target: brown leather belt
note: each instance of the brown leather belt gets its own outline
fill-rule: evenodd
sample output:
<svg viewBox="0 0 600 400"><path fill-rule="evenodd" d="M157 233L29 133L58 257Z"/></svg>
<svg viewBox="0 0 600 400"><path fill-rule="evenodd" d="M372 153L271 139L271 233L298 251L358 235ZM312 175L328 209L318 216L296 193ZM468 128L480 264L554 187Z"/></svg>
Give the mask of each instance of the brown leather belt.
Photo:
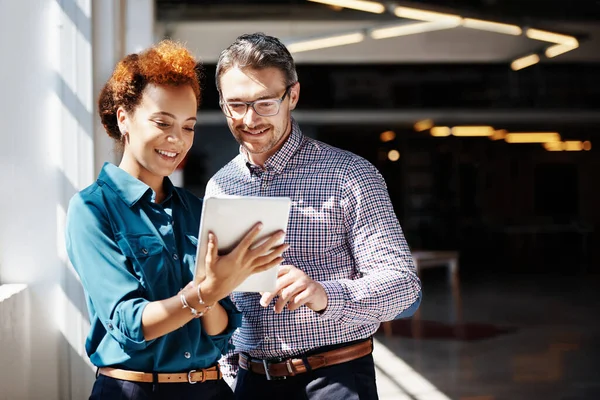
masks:
<svg viewBox="0 0 600 400"><path fill-rule="evenodd" d="M155 383L187 383L194 384L200 382L204 382L207 380L217 380L222 378L222 374L217 366L209 368L180 373L152 373L132 371L105 367L99 368L98 373L110 377L122 380L138 382Z"/></svg>
<svg viewBox="0 0 600 400"><path fill-rule="evenodd" d="M295 358L284 360L280 362L269 362L266 360L259 360L250 358L244 354L240 354L239 362L239 366L244 369L259 374L266 375L268 380L279 379L283 379L307 372L308 371L343 363L357 359L365 356L371 354L373 345L371 339L362 342L326 352L316 354L303 358Z"/></svg>

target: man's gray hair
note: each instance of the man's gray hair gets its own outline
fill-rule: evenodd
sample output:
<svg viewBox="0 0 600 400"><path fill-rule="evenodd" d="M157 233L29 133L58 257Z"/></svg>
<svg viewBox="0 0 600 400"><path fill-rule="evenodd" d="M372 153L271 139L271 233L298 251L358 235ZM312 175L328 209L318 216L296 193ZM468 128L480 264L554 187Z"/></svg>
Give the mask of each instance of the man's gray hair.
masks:
<svg viewBox="0 0 600 400"><path fill-rule="evenodd" d="M260 33L253 33L239 36L229 47L221 52L217 65L216 72L216 82L217 88L220 93L220 76L231 68L236 67L241 69L248 68L256 69L275 68L279 69L284 74L286 82L286 86L292 85L298 81L294 60L290 53L283 43L277 38Z"/></svg>

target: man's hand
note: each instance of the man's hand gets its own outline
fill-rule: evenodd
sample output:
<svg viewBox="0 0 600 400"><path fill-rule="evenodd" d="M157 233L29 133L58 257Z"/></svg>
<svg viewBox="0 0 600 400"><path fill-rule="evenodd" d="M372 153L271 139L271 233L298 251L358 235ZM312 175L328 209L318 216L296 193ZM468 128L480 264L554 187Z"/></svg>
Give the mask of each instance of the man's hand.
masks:
<svg viewBox="0 0 600 400"><path fill-rule="evenodd" d="M273 309L277 313L281 313L287 304L288 310L293 311L304 305L316 312L321 312L327 307L328 301L327 295L322 285L318 282L313 280L302 271L294 266L290 265L280 266L275 293L263 293L260 303L263 307L267 307L276 295L280 296Z"/></svg>

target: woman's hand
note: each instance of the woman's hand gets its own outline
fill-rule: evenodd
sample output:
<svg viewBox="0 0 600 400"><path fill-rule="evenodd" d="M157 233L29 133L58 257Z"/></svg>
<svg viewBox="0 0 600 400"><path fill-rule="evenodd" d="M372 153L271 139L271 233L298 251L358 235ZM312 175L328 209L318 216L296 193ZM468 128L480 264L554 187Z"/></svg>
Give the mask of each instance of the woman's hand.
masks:
<svg viewBox="0 0 600 400"><path fill-rule="evenodd" d="M210 304L225 297L253 273L261 272L277 266L283 261L282 254L290 245L284 244L274 247L284 236L284 231L278 231L267 238L259 246L252 246L262 227L262 223L257 223L245 236L239 244L228 255L218 256L218 244L216 236L210 231L206 259L205 278L201 285L201 291L206 303Z"/></svg>

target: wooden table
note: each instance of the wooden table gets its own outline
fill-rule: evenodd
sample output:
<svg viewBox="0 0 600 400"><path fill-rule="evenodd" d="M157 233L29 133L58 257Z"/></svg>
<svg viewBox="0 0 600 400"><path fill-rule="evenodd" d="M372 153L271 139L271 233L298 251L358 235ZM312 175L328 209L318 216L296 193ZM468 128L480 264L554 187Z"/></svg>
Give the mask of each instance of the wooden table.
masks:
<svg viewBox="0 0 600 400"><path fill-rule="evenodd" d="M462 315L459 280L459 253L456 251L432 251L419 250L411 252L417 273L420 277L422 269L430 268L445 267L448 271L448 278L451 288L455 311L456 320L457 324L462 322ZM412 329L415 337L420 337L420 328L418 322L420 318L420 312L418 309L412 319ZM391 321L387 321L382 324L386 336L392 336L392 330Z"/></svg>
<svg viewBox="0 0 600 400"><path fill-rule="evenodd" d="M458 275L459 271L459 253L455 251L413 251L412 255L418 276L423 269L437 267L446 267L448 270L450 284L454 287L454 286L459 284L459 279Z"/></svg>

